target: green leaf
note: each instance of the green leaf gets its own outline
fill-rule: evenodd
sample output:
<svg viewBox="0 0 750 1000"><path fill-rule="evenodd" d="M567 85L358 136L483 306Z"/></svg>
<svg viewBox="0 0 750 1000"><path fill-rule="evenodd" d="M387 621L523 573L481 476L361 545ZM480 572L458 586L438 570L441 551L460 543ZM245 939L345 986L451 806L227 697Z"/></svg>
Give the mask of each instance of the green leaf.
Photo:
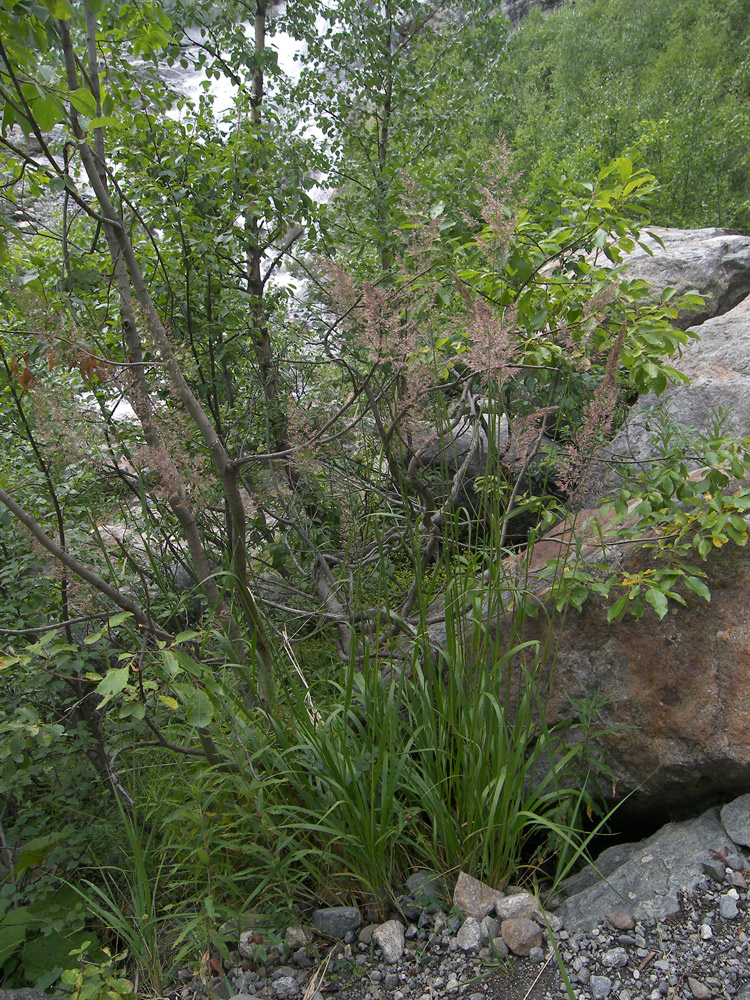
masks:
<svg viewBox="0 0 750 1000"><path fill-rule="evenodd" d="M96 688L95 693L103 695L103 699L98 707L100 710L118 694L122 692L127 685L129 680L130 668L127 666L120 668L111 668Z"/></svg>
<svg viewBox="0 0 750 1000"><path fill-rule="evenodd" d="M189 724L198 728L204 728L209 725L213 717L214 711L210 700L204 691L198 689L187 709L186 718Z"/></svg>
<svg viewBox="0 0 750 1000"><path fill-rule="evenodd" d="M645 595L645 601L653 607L660 620L667 614L668 608L668 603L667 598L663 592L655 588L650 588Z"/></svg>
<svg viewBox="0 0 750 1000"><path fill-rule="evenodd" d="M15 954L19 951L26 937L27 931L34 926L38 919L27 906L21 906L9 912L0 922L0 968Z"/></svg>
<svg viewBox="0 0 750 1000"><path fill-rule="evenodd" d="M69 97L70 101L75 109L82 114L92 119L96 117L97 111L97 107L95 99L88 89L84 88L80 88L75 91L70 92Z"/></svg>
<svg viewBox="0 0 750 1000"><path fill-rule="evenodd" d="M13 874L19 874L32 867L41 865L52 849L71 832L66 830L64 831L56 831L50 834L34 838L26 842L19 852L18 859Z"/></svg>
<svg viewBox="0 0 750 1000"><path fill-rule="evenodd" d="M628 595L626 594L621 597L608 609L607 616L607 622L619 621L623 614L627 606L628 600Z"/></svg>
<svg viewBox="0 0 750 1000"><path fill-rule="evenodd" d="M711 599L711 595L709 590L705 583L700 578L693 576L687 576L684 580L686 587L709 603Z"/></svg>
<svg viewBox="0 0 750 1000"><path fill-rule="evenodd" d="M34 102L32 106L33 115L38 125L42 132L49 132L63 117L63 109L58 99L53 94L48 94L44 98Z"/></svg>
<svg viewBox="0 0 750 1000"><path fill-rule="evenodd" d="M200 633L194 630L188 630L179 633L175 638L174 643L178 644L186 642L198 637Z"/></svg>
<svg viewBox="0 0 750 1000"><path fill-rule="evenodd" d="M89 129L105 128L117 124L117 119L111 116L104 116L92 118L89 124Z"/></svg>
<svg viewBox="0 0 750 1000"><path fill-rule="evenodd" d="M108 624L111 629L118 626L128 619L133 617L133 612L124 611L111 616L108 620Z"/></svg>
<svg viewBox="0 0 750 1000"><path fill-rule="evenodd" d="M48 9L54 18L60 20L66 20L72 17L73 10L68 0L42 0L43 6Z"/></svg>

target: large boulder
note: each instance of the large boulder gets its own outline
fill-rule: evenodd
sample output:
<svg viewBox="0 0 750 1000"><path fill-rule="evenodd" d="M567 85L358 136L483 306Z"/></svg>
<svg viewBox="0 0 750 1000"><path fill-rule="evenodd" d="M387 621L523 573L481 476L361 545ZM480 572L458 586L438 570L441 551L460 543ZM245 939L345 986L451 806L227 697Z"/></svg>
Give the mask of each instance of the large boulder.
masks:
<svg viewBox="0 0 750 1000"><path fill-rule="evenodd" d="M686 606L672 604L661 622L648 608L642 619L611 625L606 621L607 603L591 595L580 613L569 609L561 629L550 687L549 715L551 719L574 718L576 711L570 700L602 695L606 701L597 721L614 730L599 739L617 779L611 798L617 801L630 794L621 811L662 821L721 800L750 788L750 550L730 544L713 551L704 565L711 603L685 592ZM599 466L598 495L615 482L612 469L622 462L646 464L659 459L651 437L659 424L658 406L668 407L672 421L686 429L710 430L716 408L730 407L726 428L736 436L750 436L750 297L695 328L699 336L673 364L690 377L690 384L673 384L658 401L653 395L639 400ZM516 572L534 586L541 602L546 584L538 577L549 559L605 561L633 574L652 566L647 548L616 541L606 514L588 509L553 530L529 553L516 558ZM731 235L709 230L715 235L684 238L682 260L691 259L691 248L700 243L722 248L714 263L736 290L726 294L717 287L713 303L730 303L750 274L750 240L740 246ZM545 638L542 617L525 623L524 638ZM707 291L707 284L693 273L684 283ZM675 283L671 266L666 268L664 280ZM594 508L591 490L586 504Z"/></svg>
<svg viewBox="0 0 750 1000"><path fill-rule="evenodd" d="M701 323L706 319L729 311L750 293L750 238L726 229L712 228L691 230L651 227L648 233L642 233L641 245L625 258L628 278L640 278L652 285L658 296L667 287L673 288L681 295L695 289L707 300L705 306L697 311L681 311L677 324L683 328Z"/></svg>
<svg viewBox="0 0 750 1000"><path fill-rule="evenodd" d="M605 699L597 717L597 726L610 731L597 739L617 780L613 787L605 789L614 802L631 795L621 808L621 816L640 816L658 822L728 798L750 785L750 550L730 545L711 553L705 565L711 603L686 593L684 607L674 603L661 622L648 610L640 620L629 618L617 624L606 623L607 603L592 594L579 612L569 609L561 629L549 683L548 717L552 720L577 717L575 700L600 696ZM647 552L622 546L621 570L635 573L649 565ZM541 617L525 622L524 638L545 640L547 627ZM539 551L531 565L538 567L550 552ZM591 533L590 551L595 550L597 533Z"/></svg>
<svg viewBox="0 0 750 1000"><path fill-rule="evenodd" d="M596 867L586 869L562 884L561 890L566 899L557 911L567 931L589 931L613 912L624 911L638 920L663 919L678 913L681 909L680 896L694 891L706 879L705 868L722 849L737 851L720 818L719 810L714 808L689 821L668 824L650 837L637 843L623 844L606 849L596 860ZM719 869L723 878L724 865Z"/></svg>
<svg viewBox="0 0 750 1000"><path fill-rule="evenodd" d="M692 428L709 433L719 411L726 411L724 430L739 438L750 436L750 295L728 312L712 318L693 328L699 339L690 341L680 358L673 360L672 365L689 377L689 383L672 383L659 398L652 393L641 397L631 410L625 423L608 447L582 490L583 503L588 506L614 486L618 478L618 469L624 464L645 466L659 456L656 446L664 412L679 429L688 431ZM750 255L747 269L750 276Z"/></svg>
<svg viewBox="0 0 750 1000"><path fill-rule="evenodd" d="M672 420L681 427L709 430L715 413L720 409L728 410L726 429L736 436L743 437L750 434L750 295L728 312L710 319L694 328L700 339L689 342L682 356L674 362L674 367L689 377L690 383L674 383L658 398L652 394L642 397L631 411L625 424L608 449L609 461L620 458L642 462L654 456L652 438L657 426L658 408L667 408Z"/></svg>

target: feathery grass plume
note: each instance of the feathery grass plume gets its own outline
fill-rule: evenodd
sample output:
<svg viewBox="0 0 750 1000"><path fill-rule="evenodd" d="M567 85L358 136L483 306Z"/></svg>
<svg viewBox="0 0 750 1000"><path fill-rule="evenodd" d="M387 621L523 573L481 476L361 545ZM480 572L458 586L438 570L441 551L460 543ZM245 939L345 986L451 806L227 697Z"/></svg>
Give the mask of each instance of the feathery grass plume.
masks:
<svg viewBox="0 0 750 1000"><path fill-rule="evenodd" d="M619 362L627 332L627 323L623 322L608 354L604 377L597 387L588 405L582 427L574 434L574 440L560 451L557 476L560 487L568 494L574 493L585 485L587 472L591 469L609 435L618 397L617 377Z"/></svg>

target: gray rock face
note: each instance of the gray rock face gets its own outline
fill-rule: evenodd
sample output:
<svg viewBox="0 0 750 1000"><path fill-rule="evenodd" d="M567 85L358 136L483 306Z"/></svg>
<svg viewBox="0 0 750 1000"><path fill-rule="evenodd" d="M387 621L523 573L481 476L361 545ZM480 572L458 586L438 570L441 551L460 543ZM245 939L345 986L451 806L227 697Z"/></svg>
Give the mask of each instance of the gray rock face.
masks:
<svg viewBox="0 0 750 1000"><path fill-rule="evenodd" d="M682 357L674 361L674 367L689 377L690 384L673 384L658 398L652 394L642 397L631 411L625 425L613 440L608 450L608 460L613 461L624 460L642 462L651 460L655 454L653 436L659 425L658 408L668 408L671 419L685 430L693 427L709 431L712 421L712 412L721 408L730 410L725 429L739 437L745 436L750 428L750 295L727 313L713 318L693 328L700 338L686 346Z"/></svg>
<svg viewBox="0 0 750 1000"><path fill-rule="evenodd" d="M708 301L701 311L682 311L677 324L683 327L699 325L707 319L724 313L732 309L750 293L750 238L725 229L712 228L697 230L686 230L651 227L649 231L657 236L664 245L644 233L642 241L652 254L639 247L626 257L627 269L626 277L643 279L653 285L659 298L663 289L669 287L674 288L680 295L695 289Z"/></svg>
<svg viewBox="0 0 750 1000"><path fill-rule="evenodd" d="M538 8L545 12L549 12L562 6L565 0L502 0L501 6L503 12L509 19L515 28L533 9Z"/></svg>
<svg viewBox="0 0 750 1000"><path fill-rule="evenodd" d="M349 931L355 931L361 924L362 920L360 912L356 907L330 907L316 910L313 915L312 922L317 929L331 937L342 940Z"/></svg>
<svg viewBox="0 0 750 1000"><path fill-rule="evenodd" d="M593 877L598 881L578 892L581 881L573 878L563 889L575 892L556 910L567 930L590 930L609 913L622 907L625 901L636 920L652 918L660 919L680 911L678 892L691 892L703 877L702 862L708 849L720 850L729 844L728 835L720 821L718 809L711 809L698 818L684 822L668 824L651 837L637 844L623 845L605 851L597 860ZM597 872L606 877L606 882L601 880Z"/></svg>
<svg viewBox="0 0 750 1000"><path fill-rule="evenodd" d="M721 820L728 834L737 845L750 846L750 794L744 794L722 808L721 813Z"/></svg>

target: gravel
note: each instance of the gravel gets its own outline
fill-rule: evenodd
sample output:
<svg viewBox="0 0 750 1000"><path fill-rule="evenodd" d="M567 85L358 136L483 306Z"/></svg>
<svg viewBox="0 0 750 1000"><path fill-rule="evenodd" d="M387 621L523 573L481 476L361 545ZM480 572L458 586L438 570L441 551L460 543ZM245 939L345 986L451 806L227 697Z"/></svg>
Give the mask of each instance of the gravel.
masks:
<svg viewBox="0 0 750 1000"><path fill-rule="evenodd" d="M436 1000L459 997L463 1000L558 1000L568 997L548 934L542 946L526 957L500 953L496 947L481 944L475 917L465 932L467 920L439 911L424 911L418 921L403 925L403 951L396 962L388 962L375 941L389 939L394 930L391 925L385 938L366 926L348 943L332 941L320 934L306 947L273 946L256 963L246 959L212 981L211 987L183 973L181 985L170 994L170 1000L200 1000L210 996L243 1000L330 1000ZM564 927L555 932L555 943L576 1000L750 1000L750 941L744 929L748 913L748 891L726 890L726 885L706 876L691 895L680 895L680 912L662 919L627 921L627 906L588 932L567 932ZM310 986L311 976L325 965L322 981ZM475 940L474 948L463 950L458 938ZM291 938L295 946L301 939L293 934ZM400 928L395 936L401 946Z"/></svg>
<svg viewBox="0 0 750 1000"><path fill-rule="evenodd" d="M564 881L543 912L537 897L514 886L499 891L459 872L450 909L444 899L445 879L429 872L412 877L389 920L365 924L356 907L321 908L313 913L312 928L290 927L281 940L248 923L228 922L221 929L229 946L237 945L222 974L205 983L185 969L167 1000L443 1000L567 1000L603 1000L750 1000L750 941L745 929L748 917L750 865L746 841L750 840L750 795L744 795L728 806L680 823L670 823L643 841L606 848L592 866Z"/></svg>

